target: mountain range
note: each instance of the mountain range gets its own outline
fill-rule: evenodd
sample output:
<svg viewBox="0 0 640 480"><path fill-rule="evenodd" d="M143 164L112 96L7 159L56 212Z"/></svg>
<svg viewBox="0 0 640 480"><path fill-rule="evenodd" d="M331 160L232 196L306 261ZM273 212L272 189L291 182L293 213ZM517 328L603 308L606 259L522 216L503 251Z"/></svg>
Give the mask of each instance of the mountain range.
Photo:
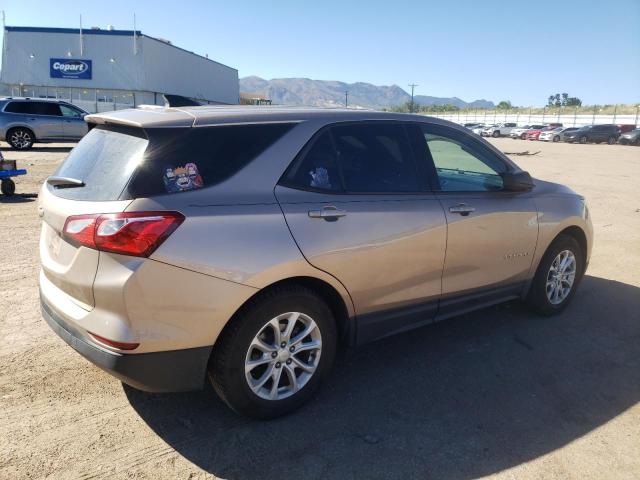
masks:
<svg viewBox="0 0 640 480"><path fill-rule="evenodd" d="M319 106L320 107L336 107L345 105L345 92L348 91L348 102L350 107L355 107L381 109L400 105L410 101L410 94L397 85L385 86L378 86L363 82L351 83L336 81L314 80L306 78L281 78L268 80L255 76L249 76L240 79L240 91L244 94L256 94L271 99L274 104ZM443 105L448 104L457 106L461 108L493 108L495 103L483 99L467 102L456 97L439 97L420 95L415 95L414 102L421 105Z"/></svg>

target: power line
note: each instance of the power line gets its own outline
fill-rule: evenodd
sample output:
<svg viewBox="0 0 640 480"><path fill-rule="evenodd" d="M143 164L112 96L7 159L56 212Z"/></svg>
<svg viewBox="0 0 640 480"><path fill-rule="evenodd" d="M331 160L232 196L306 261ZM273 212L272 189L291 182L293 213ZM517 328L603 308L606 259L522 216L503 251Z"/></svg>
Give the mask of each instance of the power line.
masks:
<svg viewBox="0 0 640 480"><path fill-rule="evenodd" d="M411 87L411 98L410 109L410 113L413 113L414 107L414 88L419 85L417 84L412 84L414 83L410 84L407 86Z"/></svg>
<svg viewBox="0 0 640 480"><path fill-rule="evenodd" d="M345 91L345 108L348 108L348 99L349 91L347 91L349 90Z"/></svg>

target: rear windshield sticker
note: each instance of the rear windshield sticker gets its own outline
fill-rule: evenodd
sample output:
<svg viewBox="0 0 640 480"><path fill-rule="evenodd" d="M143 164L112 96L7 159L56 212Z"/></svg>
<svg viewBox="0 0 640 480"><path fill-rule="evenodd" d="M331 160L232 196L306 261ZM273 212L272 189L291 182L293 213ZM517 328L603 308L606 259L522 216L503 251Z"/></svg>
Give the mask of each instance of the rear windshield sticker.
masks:
<svg viewBox="0 0 640 480"><path fill-rule="evenodd" d="M195 163L188 163L183 167L179 167L175 168L170 166L166 167L163 177L166 190L169 193L173 193L191 190L201 188L203 185L203 181L198 171L198 169Z"/></svg>
<svg viewBox="0 0 640 480"><path fill-rule="evenodd" d="M324 188L331 189L331 185L328 172L326 168L322 167L316 167L314 171L310 171L309 173L312 179L310 186L313 187Z"/></svg>

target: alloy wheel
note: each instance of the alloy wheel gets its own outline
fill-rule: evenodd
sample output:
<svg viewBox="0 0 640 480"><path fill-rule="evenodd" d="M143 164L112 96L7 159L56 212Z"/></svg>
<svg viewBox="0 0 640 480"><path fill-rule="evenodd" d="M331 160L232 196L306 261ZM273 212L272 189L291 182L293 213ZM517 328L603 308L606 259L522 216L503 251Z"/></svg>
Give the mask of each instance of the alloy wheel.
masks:
<svg viewBox="0 0 640 480"><path fill-rule="evenodd" d="M256 395L265 400L281 400L295 394L307 384L317 370L322 350L322 337L319 327L311 317L303 313L297 312L289 312L277 316L266 323L255 336L248 349L245 360L245 375L248 386Z"/></svg>
<svg viewBox="0 0 640 480"><path fill-rule="evenodd" d="M9 143L13 146L18 149L23 149L29 147L32 143L32 138L30 134L25 130L17 129L19 130L14 130L11 134L9 139Z"/></svg>
<svg viewBox="0 0 640 480"><path fill-rule="evenodd" d="M576 270L576 261L574 253L569 250L563 250L554 259L547 275L546 288L547 298L551 304L558 305L564 301L569 295L572 289L575 280Z"/></svg>

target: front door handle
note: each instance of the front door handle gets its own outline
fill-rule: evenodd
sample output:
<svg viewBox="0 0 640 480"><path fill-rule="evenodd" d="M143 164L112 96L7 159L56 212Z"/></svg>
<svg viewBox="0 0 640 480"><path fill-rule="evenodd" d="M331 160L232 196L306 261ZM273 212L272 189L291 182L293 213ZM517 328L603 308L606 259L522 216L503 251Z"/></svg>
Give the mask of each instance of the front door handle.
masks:
<svg viewBox="0 0 640 480"><path fill-rule="evenodd" d="M332 206L328 206L320 210L312 210L308 211L308 216L311 218L322 218L329 221L338 219L347 215L346 211L338 209Z"/></svg>
<svg viewBox="0 0 640 480"><path fill-rule="evenodd" d="M454 213L458 213L463 216L466 216L473 212L475 212L475 208L467 205L465 204L457 204L459 205L449 207L449 212Z"/></svg>

